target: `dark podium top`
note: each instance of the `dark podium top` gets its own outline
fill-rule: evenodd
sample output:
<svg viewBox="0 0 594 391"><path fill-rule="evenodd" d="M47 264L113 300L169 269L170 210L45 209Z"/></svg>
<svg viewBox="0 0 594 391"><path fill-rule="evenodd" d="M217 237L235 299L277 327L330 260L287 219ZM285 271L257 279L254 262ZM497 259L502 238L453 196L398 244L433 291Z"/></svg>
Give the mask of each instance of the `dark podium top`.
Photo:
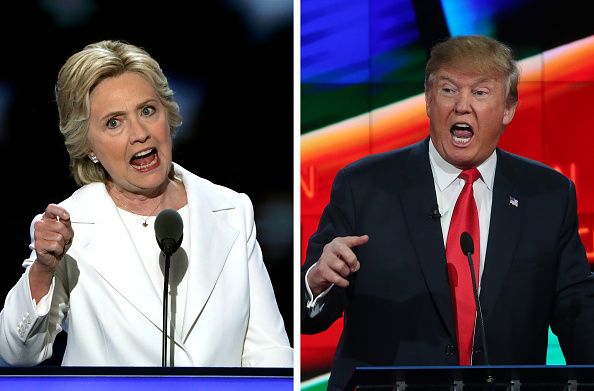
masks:
<svg viewBox="0 0 594 391"><path fill-rule="evenodd" d="M531 365L533 366L479 366L461 367L457 366L433 367L357 367L345 389L349 391L354 390L451 390L455 391L462 390L466 391L477 390L508 390L512 391L539 390L594 390L594 366L586 365L567 366L563 365L557 366Z"/></svg>

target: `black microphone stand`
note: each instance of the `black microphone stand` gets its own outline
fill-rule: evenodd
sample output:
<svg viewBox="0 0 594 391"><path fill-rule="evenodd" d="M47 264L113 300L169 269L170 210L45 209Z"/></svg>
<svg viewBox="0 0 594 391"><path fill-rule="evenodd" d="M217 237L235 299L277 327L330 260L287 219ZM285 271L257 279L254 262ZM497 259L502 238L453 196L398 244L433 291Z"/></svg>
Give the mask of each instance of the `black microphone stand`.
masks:
<svg viewBox="0 0 594 391"><path fill-rule="evenodd" d="M485 332L484 322L480 302L478 299L478 293L475 275L474 270L474 266L472 258L472 253L467 251L467 255L471 270L471 277L473 286L474 296L475 303L478 310L480 324L481 326L481 333L484 355L485 361L485 365L490 365L489 363Z"/></svg>
<svg viewBox="0 0 594 391"><path fill-rule="evenodd" d="M168 295L170 263L170 257L181 245L183 237L183 221L178 212L169 208L160 212L155 221L155 234L158 244L165 256L163 296L163 330L162 353L162 367L167 367L167 340L168 336L167 327L169 293Z"/></svg>
<svg viewBox="0 0 594 391"><path fill-rule="evenodd" d="M167 330L168 310L168 290L169 280L170 258L171 255L168 250L165 254L164 277L163 300L164 300L163 307L163 329L162 352L162 367L167 367L167 342L168 334Z"/></svg>

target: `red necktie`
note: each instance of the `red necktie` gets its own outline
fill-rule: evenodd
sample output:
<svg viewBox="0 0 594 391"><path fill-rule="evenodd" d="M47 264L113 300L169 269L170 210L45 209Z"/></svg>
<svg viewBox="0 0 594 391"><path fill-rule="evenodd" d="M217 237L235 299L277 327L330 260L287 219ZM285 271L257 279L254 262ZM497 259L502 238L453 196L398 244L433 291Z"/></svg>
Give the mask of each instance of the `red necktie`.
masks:
<svg viewBox="0 0 594 391"><path fill-rule="evenodd" d="M480 172L475 168L464 170L459 177L465 180L464 186L455 204L449 229L446 246L446 257L454 310L456 321L456 326L460 365L471 365L471 359L474 327L476 312L470 268L467 257L462 251L460 243L460 235L466 231L471 235L474 243L474 260L476 282L479 282L480 250L480 243L478 211L473 192L473 184L480 176Z"/></svg>

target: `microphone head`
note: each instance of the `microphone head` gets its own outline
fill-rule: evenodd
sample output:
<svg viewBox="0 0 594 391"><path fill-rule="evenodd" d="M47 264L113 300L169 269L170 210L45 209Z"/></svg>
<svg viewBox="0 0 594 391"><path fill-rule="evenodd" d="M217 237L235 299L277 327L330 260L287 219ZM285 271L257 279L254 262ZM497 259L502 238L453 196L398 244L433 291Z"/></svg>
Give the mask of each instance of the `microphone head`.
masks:
<svg viewBox="0 0 594 391"><path fill-rule="evenodd" d="M474 245L473 240L471 236L468 232L463 232L460 237L460 243L462 251L465 255L469 254L474 254Z"/></svg>
<svg viewBox="0 0 594 391"><path fill-rule="evenodd" d="M439 211L439 207L438 204L434 204L432 207L431 212L431 216L430 214L431 219L436 220L440 220L441 216L442 217Z"/></svg>
<svg viewBox="0 0 594 391"><path fill-rule="evenodd" d="M183 221L178 212L173 209L165 209L157 215L154 226L155 228L155 233L157 242L162 251L167 255L172 255L181 245L183 237Z"/></svg>

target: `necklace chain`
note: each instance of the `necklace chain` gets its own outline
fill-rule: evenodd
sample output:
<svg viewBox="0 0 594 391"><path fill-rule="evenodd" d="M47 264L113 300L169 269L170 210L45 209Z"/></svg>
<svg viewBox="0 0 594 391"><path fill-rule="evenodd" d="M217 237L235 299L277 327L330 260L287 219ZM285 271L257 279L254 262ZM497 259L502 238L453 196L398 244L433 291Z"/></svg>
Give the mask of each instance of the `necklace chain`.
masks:
<svg viewBox="0 0 594 391"><path fill-rule="evenodd" d="M161 204L163 199L163 195L161 198L161 199L157 205L153 210L144 220L142 224L142 226L146 228L148 225L147 220L154 214Z"/></svg>
<svg viewBox="0 0 594 391"><path fill-rule="evenodd" d="M156 206L146 218L141 216L140 217L141 221L142 219L142 223L141 225L146 228L148 225L147 221L150 217L154 215L154 214L161 204L163 200L163 197ZM132 214L139 216L138 214L121 205L119 207L124 210Z"/></svg>
<svg viewBox="0 0 594 391"><path fill-rule="evenodd" d="M161 205L165 196L165 192L161 196L161 198L155 207L147 217L140 216L141 221L142 219L142 223L141 225L146 228L148 225L148 219L155 214L155 213ZM139 216L138 214L123 206L122 202L116 202L116 198L117 199L121 197L116 197L114 193L113 195L108 186L108 192L117 206L126 211L132 214ZM173 185L175 185L175 181L172 181ZM177 180L181 183L182 183L181 180ZM119 205L116 204L121 204Z"/></svg>

